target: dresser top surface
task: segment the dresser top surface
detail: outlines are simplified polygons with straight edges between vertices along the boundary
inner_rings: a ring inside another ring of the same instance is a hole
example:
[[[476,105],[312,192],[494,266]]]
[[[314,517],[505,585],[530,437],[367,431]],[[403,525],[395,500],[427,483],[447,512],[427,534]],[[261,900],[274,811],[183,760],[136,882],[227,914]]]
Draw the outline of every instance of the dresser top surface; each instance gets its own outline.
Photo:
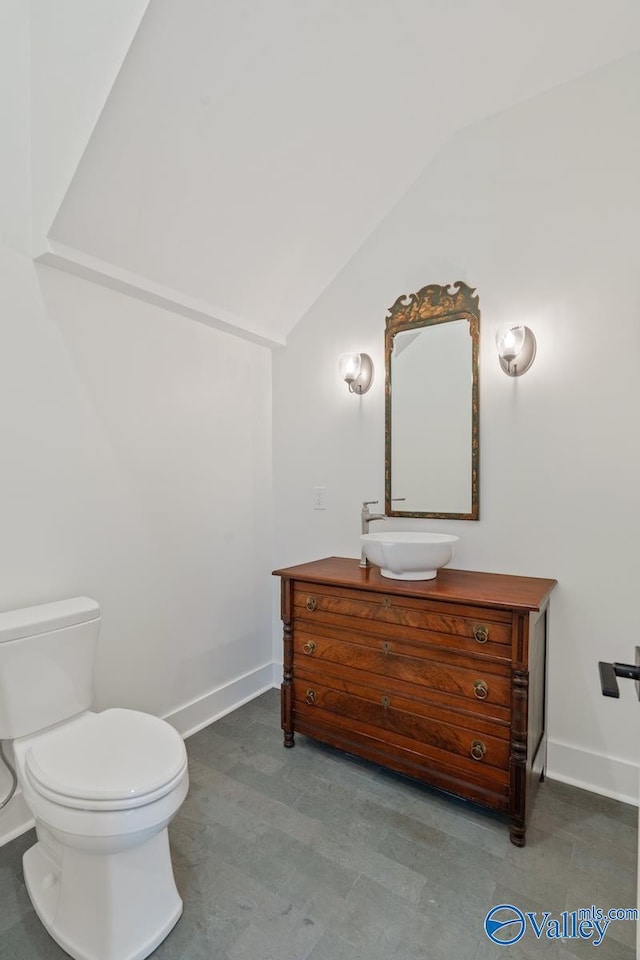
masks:
[[[274,575],[285,578],[426,599],[508,609],[539,610],[543,607],[556,584],[556,580],[442,568],[435,579],[427,581],[411,581],[395,580],[383,577],[378,567],[361,568],[357,559],[338,557],[331,557],[273,571]]]

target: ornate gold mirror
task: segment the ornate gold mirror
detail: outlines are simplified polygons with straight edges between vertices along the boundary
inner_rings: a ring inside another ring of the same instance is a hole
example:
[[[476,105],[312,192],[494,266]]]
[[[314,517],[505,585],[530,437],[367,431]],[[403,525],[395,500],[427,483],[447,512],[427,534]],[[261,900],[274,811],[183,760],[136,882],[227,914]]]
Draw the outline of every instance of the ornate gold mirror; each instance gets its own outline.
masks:
[[[450,286],[427,285],[415,294],[399,297],[389,311],[386,320],[385,345],[386,390],[385,511],[387,515],[477,520],[479,516],[479,396],[478,359],[480,313],[476,291],[460,281]]]

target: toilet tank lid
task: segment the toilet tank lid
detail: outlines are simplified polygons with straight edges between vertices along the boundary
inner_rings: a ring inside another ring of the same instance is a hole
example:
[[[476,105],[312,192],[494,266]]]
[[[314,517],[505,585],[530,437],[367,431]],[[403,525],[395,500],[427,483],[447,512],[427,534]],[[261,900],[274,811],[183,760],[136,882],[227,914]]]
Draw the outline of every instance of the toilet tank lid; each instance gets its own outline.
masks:
[[[0,613],[0,643],[42,634],[69,626],[94,620],[100,618],[100,608],[97,602],[86,596],[69,599]]]

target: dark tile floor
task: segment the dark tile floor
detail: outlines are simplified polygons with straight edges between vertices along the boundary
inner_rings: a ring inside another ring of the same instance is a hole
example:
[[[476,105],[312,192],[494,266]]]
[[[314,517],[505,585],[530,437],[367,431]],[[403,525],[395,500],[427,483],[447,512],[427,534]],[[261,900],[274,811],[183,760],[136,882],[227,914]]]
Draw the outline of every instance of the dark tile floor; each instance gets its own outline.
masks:
[[[182,920],[152,956],[157,960],[448,960],[531,960],[572,960],[587,956],[605,960],[632,960],[635,956],[635,922],[612,922],[596,952],[590,941],[538,941],[530,929],[518,943],[507,947],[490,944],[482,924],[489,908],[503,902],[559,917],[562,911],[587,907],[636,906],[637,809],[549,780],[539,790],[524,850],[511,846],[503,819],[300,737],[292,751],[281,747],[278,693],[272,690],[188,740],[191,790],[170,831],[177,883],[186,904]],[[0,958],[10,960],[63,960],[66,956],[44,931],[33,913],[22,882],[21,855],[35,838],[31,832],[0,849]]]

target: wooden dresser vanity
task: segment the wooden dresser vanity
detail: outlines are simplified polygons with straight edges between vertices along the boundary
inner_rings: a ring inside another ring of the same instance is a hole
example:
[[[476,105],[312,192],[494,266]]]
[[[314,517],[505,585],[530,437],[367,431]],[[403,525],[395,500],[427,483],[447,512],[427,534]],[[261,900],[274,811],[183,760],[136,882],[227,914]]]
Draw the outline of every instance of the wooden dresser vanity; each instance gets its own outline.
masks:
[[[284,676],[282,686],[282,723],[285,747],[293,747],[295,731],[509,815],[511,842],[522,847],[525,842],[526,817],[546,762],[546,662],[548,601],[556,580],[442,569],[435,580],[415,582],[384,579],[377,567],[361,568],[355,559],[329,558],[275,571],[282,581],[282,617],[284,624]]]

